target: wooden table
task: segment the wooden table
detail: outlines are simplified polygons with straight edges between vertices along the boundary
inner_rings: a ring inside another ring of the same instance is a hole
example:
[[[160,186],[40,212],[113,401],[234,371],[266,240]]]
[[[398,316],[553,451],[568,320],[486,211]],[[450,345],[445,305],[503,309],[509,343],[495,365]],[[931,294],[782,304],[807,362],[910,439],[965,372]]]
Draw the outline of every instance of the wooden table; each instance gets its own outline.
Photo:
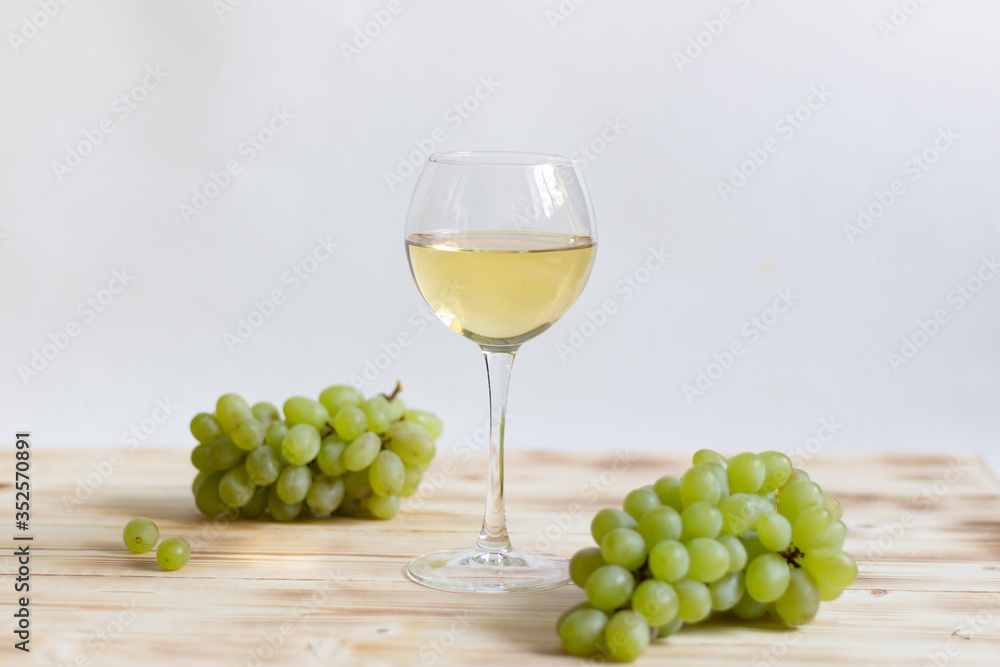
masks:
[[[485,460],[437,460],[424,494],[408,501],[404,514],[389,522],[321,518],[288,524],[204,520],[195,510],[189,488],[193,475],[185,450],[60,451],[34,446],[32,463],[31,654],[13,650],[14,562],[7,547],[0,558],[1,665],[223,665],[422,665],[576,665],[584,662],[562,654],[552,626],[560,611],[584,597],[575,585],[540,594],[481,595],[438,592],[407,581],[402,570],[409,559],[432,550],[469,544],[478,530],[483,505]],[[956,456],[885,456],[817,457],[806,466],[815,480],[842,499],[849,531],[846,548],[859,559],[860,580],[837,601],[824,604],[815,623],[794,632],[771,621],[742,626],[729,621],[695,625],[652,647],[637,664],[758,665],[1000,665],[1000,484],[980,460]],[[688,455],[569,454],[513,452],[508,455],[507,488],[511,528],[516,544],[568,556],[589,543],[588,522],[596,508],[619,504],[626,491],[687,467]],[[195,552],[184,570],[161,572],[152,553],[133,555],[121,543],[123,524],[140,514],[157,520],[162,537],[185,536]],[[0,507],[13,525],[13,492],[4,476]]]

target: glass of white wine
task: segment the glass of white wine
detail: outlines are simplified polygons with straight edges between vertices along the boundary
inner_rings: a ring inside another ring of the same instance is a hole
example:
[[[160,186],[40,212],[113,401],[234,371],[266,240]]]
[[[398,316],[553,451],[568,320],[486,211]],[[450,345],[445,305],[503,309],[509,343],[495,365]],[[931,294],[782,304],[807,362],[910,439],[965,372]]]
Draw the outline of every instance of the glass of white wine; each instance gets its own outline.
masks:
[[[405,243],[412,275],[421,294],[440,319],[453,330],[478,344],[485,358],[489,385],[491,436],[487,497],[483,526],[474,547],[426,555],[411,562],[407,573],[416,581],[439,589],[481,592],[533,591],[557,587],[568,581],[567,561],[552,555],[528,553],[512,548],[506,527],[503,484],[503,451],[507,394],[513,360],[520,345],[548,329],[576,301],[590,275],[596,251],[596,231],[592,206],[585,183],[570,159],[556,155],[510,152],[461,152],[430,155],[415,187],[406,220]]]

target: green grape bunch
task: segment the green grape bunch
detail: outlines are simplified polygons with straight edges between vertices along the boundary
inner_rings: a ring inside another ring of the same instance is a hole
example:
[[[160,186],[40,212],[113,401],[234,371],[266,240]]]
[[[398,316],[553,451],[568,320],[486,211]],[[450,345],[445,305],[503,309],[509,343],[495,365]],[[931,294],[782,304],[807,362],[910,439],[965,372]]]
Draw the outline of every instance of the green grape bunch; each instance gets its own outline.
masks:
[[[441,434],[444,425],[435,413],[407,408],[400,396],[399,382],[391,395],[381,394],[368,398],[352,385],[332,385],[321,392],[318,400],[298,395],[285,400],[281,411],[268,401],[249,405],[239,394],[227,393],[218,399],[214,413],[202,412],[193,417],[189,429],[197,441],[190,458],[198,473],[191,487],[198,510],[209,516],[224,514],[254,518],[267,516],[276,521],[289,522],[307,513],[389,519],[398,513],[402,498],[416,494],[424,472],[437,454],[435,441]]]
[[[565,651],[578,656],[596,655],[622,662],[637,659],[653,640],[671,635],[685,624],[696,624],[714,614],[727,614],[746,621],[774,615],[793,627],[813,621],[822,601],[833,601],[857,579],[857,564],[843,549],[846,532],[841,504],[780,452],[741,453],[729,458],[711,450],[700,450],[693,456],[693,465],[681,477],[665,476],[626,495],[622,509],[602,508],[592,519],[591,532],[598,546],[581,549],[570,561],[570,579],[586,591],[587,600],[567,610],[558,620],[556,629]]]

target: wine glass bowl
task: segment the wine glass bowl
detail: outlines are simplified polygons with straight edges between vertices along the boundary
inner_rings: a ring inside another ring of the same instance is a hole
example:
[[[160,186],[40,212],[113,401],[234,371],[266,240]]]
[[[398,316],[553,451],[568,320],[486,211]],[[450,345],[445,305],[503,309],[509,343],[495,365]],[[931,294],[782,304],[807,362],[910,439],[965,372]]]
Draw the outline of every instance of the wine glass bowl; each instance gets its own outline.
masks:
[[[514,356],[519,346],[552,326],[578,298],[590,274],[596,250],[594,215],[586,186],[570,159],[560,156],[536,153],[492,152],[432,154],[422,171],[410,202],[405,231],[407,255],[415,284],[431,308],[447,326],[479,345],[486,360],[490,392],[491,448],[486,509],[480,537],[472,548],[452,550],[418,558],[409,565],[408,574],[417,581],[436,588],[482,592],[541,590],[561,585],[569,579],[566,561],[557,557],[514,550],[507,535],[503,497],[503,441],[507,391]]]

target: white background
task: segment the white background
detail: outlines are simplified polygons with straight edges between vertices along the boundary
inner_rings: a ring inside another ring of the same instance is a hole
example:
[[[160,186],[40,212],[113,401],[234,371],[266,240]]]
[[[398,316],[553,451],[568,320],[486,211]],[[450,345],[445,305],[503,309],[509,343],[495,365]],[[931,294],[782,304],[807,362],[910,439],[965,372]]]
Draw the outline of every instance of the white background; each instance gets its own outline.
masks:
[[[0,17],[0,147],[0,434],[30,428],[38,441],[55,447],[124,446],[124,434],[152,417],[159,400],[177,406],[161,425],[149,420],[140,445],[190,447],[187,420],[225,391],[276,401],[358,376],[404,331],[413,339],[365,391],[387,391],[401,378],[410,404],[436,410],[446,420],[445,448],[476,432],[487,415],[484,372],[477,349],[435,321],[425,326],[403,253],[402,226],[415,175],[390,190],[385,176],[440,127],[435,150],[516,149],[583,155],[601,231],[597,264],[581,300],[553,329],[523,347],[515,367],[507,445],[517,449],[800,450],[828,419],[839,425],[822,452],[877,451],[977,452],[1000,464],[1000,281],[974,282],[983,260],[1000,254],[997,127],[1000,116],[1000,4],[985,0],[919,3],[915,0],[644,2],[549,2],[403,1],[391,15],[382,0],[350,3],[246,1],[227,13],[205,1],[68,3],[5,0]],[[232,352],[223,336],[276,288],[286,300]],[[725,201],[717,185],[771,137],[778,149]],[[746,349],[701,396],[688,399],[683,390],[736,340]],[[905,190],[867,230],[851,239],[844,229],[896,179]],[[180,211],[232,159],[241,169],[199,214],[186,221]],[[888,360],[941,308],[948,320],[912,359],[894,369]],[[315,250],[319,236],[340,246],[298,289],[282,276]],[[742,327],[773,303],[779,290],[791,290],[795,304],[753,342]],[[251,162],[240,144],[267,127],[275,108],[295,116]],[[70,173],[54,167],[106,118],[113,128]],[[53,335],[74,323],[80,330],[37,375],[22,376]],[[79,304],[101,292],[121,269],[133,278],[91,321]],[[950,128],[953,140],[915,180],[911,161]],[[392,20],[354,54],[344,52],[374,13]],[[647,275],[641,269],[653,247],[672,254],[666,266]],[[581,326],[609,298],[616,308],[600,327]],[[960,308],[952,290],[971,278],[980,291]],[[803,120],[792,134],[778,121],[797,111]],[[826,101],[801,110],[814,89],[830,92]],[[648,280],[630,294],[619,283],[626,275]],[[140,89],[148,66],[166,75]],[[50,19],[39,13],[47,3],[59,9]]]

